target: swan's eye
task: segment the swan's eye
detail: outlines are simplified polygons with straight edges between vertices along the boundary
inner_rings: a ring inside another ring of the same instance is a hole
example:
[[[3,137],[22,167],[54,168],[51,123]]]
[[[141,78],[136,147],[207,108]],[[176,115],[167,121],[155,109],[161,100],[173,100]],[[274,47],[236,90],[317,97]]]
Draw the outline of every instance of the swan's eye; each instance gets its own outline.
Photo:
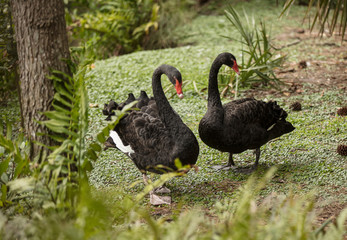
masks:
[[[176,82],[175,87],[177,93],[179,97],[179,98],[183,98],[182,86],[182,82],[179,82],[175,77]]]

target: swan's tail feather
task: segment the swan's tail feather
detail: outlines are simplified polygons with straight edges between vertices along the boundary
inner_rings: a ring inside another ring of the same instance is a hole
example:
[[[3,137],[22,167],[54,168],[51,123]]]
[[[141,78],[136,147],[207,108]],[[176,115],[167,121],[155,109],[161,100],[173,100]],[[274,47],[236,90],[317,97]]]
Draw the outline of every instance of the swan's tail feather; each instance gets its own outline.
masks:
[[[136,100],[136,99],[133,93],[129,93],[128,96],[128,98],[126,99],[127,100],[119,104],[119,108],[117,109],[122,110],[123,108],[123,107],[132,102]]]
[[[286,111],[278,105],[276,101],[269,101],[268,103],[267,101],[267,106],[269,107],[272,114],[275,118],[279,120],[284,119],[286,119],[288,115]]]
[[[104,120],[110,121],[111,120],[111,116],[115,115],[114,110],[117,110],[119,106],[115,101],[111,100],[110,101],[108,104],[104,104],[103,115],[105,115],[108,117]]]
[[[295,128],[291,123],[285,120],[280,120],[268,131],[269,133],[269,140],[276,138],[288,133],[292,132]]]

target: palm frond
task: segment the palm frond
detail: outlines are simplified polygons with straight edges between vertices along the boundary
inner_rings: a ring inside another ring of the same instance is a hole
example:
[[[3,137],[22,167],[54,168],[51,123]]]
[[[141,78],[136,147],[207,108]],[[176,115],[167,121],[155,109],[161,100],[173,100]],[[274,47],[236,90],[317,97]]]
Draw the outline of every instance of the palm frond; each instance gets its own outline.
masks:
[[[321,1],[310,0],[304,19],[308,17],[313,7],[315,7],[315,11],[313,20],[310,28],[311,32],[318,23],[319,27],[319,34],[322,35],[327,28],[332,36],[335,30],[338,30],[341,37],[341,41],[343,40],[346,31],[347,23],[347,0],[338,0],[334,1],[328,0],[319,0]],[[284,15],[285,12],[289,11],[290,7],[296,0],[287,0],[281,12],[280,17]],[[340,18],[340,22],[338,25],[339,20]]]
[[[226,17],[241,35],[242,52],[241,67],[241,73],[238,81],[234,77],[229,84],[238,87],[239,83],[243,87],[257,81],[266,86],[272,86],[276,87],[280,84],[280,80],[275,75],[273,68],[280,67],[285,57],[283,56],[276,58],[274,52],[277,50],[272,47],[268,31],[264,22],[260,22],[260,27],[256,26],[255,19],[248,16],[244,10],[244,16],[243,16],[245,24],[241,21],[241,17],[233,7],[229,6],[228,10],[225,11]]]

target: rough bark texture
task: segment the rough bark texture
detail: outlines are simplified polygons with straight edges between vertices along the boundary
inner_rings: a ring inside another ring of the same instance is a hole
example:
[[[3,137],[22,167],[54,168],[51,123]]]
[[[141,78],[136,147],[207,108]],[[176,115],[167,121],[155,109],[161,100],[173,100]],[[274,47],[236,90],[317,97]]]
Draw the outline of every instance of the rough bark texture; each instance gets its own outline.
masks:
[[[28,137],[32,140],[41,142],[47,145],[51,145],[50,139],[46,136],[38,136],[38,132],[45,132],[49,131],[40,125],[34,120],[42,120],[46,118],[39,113],[50,110],[52,101],[54,94],[53,82],[46,77],[51,75],[51,70],[58,70],[68,73],[68,67],[66,63],[60,60],[70,58],[64,13],[64,9],[63,0],[11,0],[12,13],[15,26],[15,32],[19,62],[20,76],[20,95],[24,129]],[[40,149],[37,145],[33,145],[31,157],[36,156]]]

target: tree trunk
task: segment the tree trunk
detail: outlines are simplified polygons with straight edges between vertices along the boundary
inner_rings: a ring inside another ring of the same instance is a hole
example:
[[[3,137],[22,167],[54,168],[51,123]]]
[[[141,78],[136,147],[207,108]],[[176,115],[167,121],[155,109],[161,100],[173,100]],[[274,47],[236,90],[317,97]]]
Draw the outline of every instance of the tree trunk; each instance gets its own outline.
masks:
[[[47,135],[41,136],[37,133],[48,133],[48,129],[37,123],[36,120],[40,121],[45,120],[44,116],[39,113],[50,110],[54,94],[53,82],[47,78],[51,74],[51,70],[58,70],[69,74],[68,65],[61,59],[70,59],[64,9],[63,0],[11,0],[11,5],[15,29],[15,33],[19,63],[20,81],[20,97],[24,129],[27,135],[31,141],[38,141],[51,147],[53,143]],[[34,143],[31,153],[31,157],[35,157],[40,151],[40,147]]]

